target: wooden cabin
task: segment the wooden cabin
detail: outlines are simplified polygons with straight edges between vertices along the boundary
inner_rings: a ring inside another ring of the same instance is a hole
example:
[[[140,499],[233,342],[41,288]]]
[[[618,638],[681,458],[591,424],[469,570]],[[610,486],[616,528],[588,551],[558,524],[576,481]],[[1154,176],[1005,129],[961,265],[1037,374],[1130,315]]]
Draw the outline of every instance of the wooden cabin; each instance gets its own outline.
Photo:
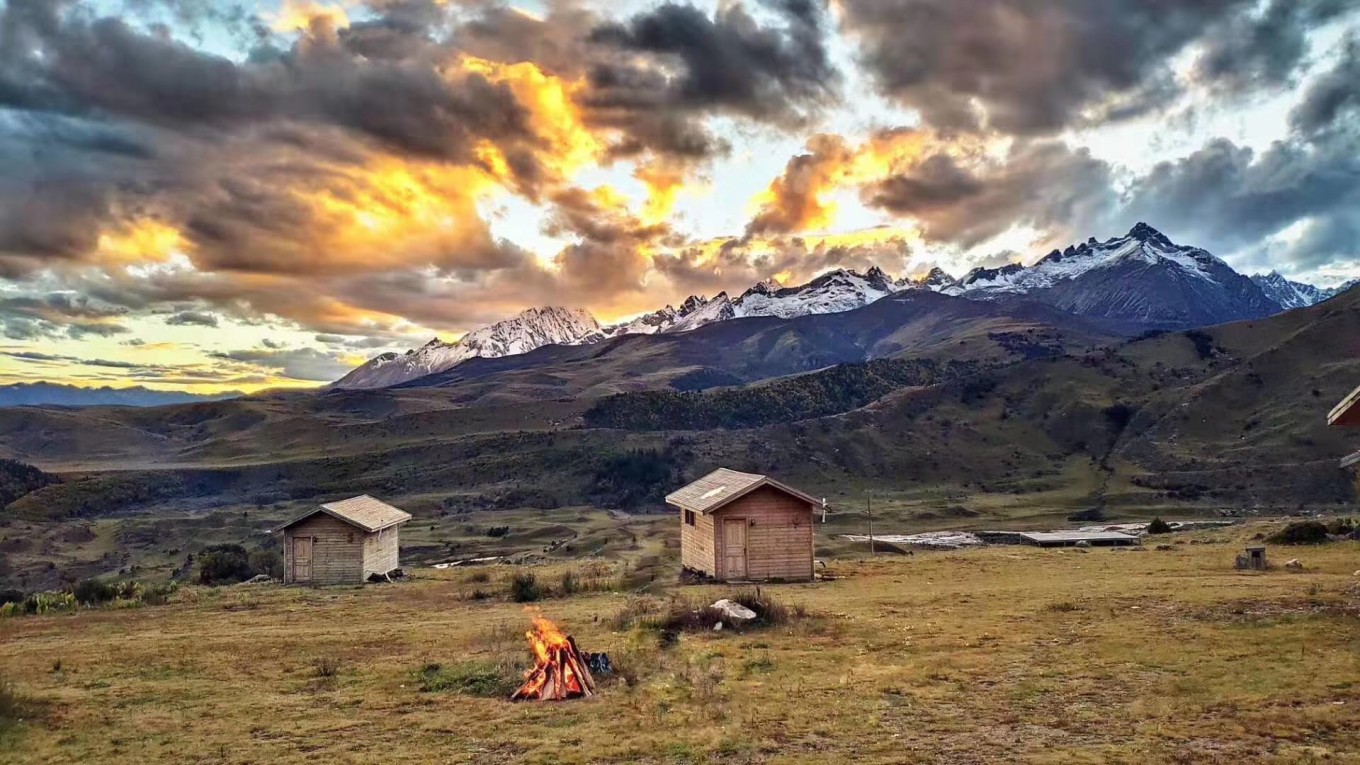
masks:
[[[1360,387],[1358,387],[1333,408],[1327,417],[1329,426],[1352,427],[1360,427]],[[1342,459],[1340,465],[1343,469],[1357,468],[1356,486],[1357,494],[1360,494],[1360,452],[1356,452]]]
[[[810,496],[763,475],[744,473],[723,468],[719,469],[668,495],[665,502],[678,510],[681,529],[682,566],[687,571],[721,581],[808,581],[814,577],[814,511],[823,504]]]
[[[286,584],[334,585],[363,583],[372,575],[388,574],[399,567],[399,528],[413,516],[366,494],[357,497],[321,505],[278,528],[284,534],[284,580]]]

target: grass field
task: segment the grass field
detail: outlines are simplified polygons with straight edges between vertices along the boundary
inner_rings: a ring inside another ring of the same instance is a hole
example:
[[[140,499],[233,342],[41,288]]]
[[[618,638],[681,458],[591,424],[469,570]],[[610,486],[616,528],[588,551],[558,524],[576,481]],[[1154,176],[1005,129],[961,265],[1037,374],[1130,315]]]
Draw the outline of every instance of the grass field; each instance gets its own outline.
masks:
[[[635,559],[419,572],[412,582],[362,588],[308,589],[261,586],[181,590],[170,605],[0,620],[0,666],[26,712],[0,732],[0,760],[7,762],[196,763],[795,762],[1360,762],[1360,553],[1360,543],[1270,549],[1275,564],[1299,556],[1304,571],[1234,572],[1233,556],[1263,525],[1156,539],[1144,551],[1048,550],[1020,547],[828,561],[836,581],[768,586],[764,592],[811,614],[763,631],[685,633],[666,646],[653,630],[617,628],[619,611],[671,597],[717,600],[732,588],[646,584],[661,545],[642,544]],[[513,574],[531,570],[549,584],[569,568],[648,593],[586,592],[533,604],[590,650],[607,650],[621,668],[592,700],[512,704],[499,697],[422,690],[418,673],[427,664],[513,683],[512,663],[528,663],[526,606],[499,599],[472,600],[472,592],[501,593]]]

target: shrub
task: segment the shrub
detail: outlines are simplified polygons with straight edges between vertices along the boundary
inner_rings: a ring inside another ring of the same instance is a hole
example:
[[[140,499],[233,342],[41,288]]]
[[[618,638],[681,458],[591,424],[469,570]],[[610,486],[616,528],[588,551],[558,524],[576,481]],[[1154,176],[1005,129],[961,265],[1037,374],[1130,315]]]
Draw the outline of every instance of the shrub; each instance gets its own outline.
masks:
[[[89,606],[106,603],[119,598],[120,587],[118,583],[108,582],[97,579],[86,579],[79,582],[73,587],[72,594],[78,604]]]
[[[1164,534],[1172,532],[1172,527],[1165,521],[1159,517],[1155,517],[1148,525],[1147,530],[1148,534]]]
[[[493,538],[500,538],[508,535],[510,528],[507,524],[507,526],[494,526],[487,529],[486,536]]]
[[[538,601],[543,595],[534,574],[525,572],[516,574],[511,580],[510,593],[511,599],[515,602],[520,603]]]
[[[1341,518],[1334,520],[1327,525],[1327,530],[1329,534],[1338,535],[1342,536],[1351,534],[1356,531],[1357,527],[1355,521],[1349,518]]]
[[[560,582],[560,594],[563,596],[570,596],[578,591],[577,581],[573,572],[569,570],[562,574]]]
[[[1326,525],[1318,521],[1302,521],[1288,524],[1283,530],[1265,539],[1268,543],[1286,545],[1320,544],[1328,541],[1328,530]]]
[[[422,692],[451,692],[464,695],[487,697],[501,697],[510,695],[519,685],[518,676],[511,670],[486,661],[469,661],[448,667],[435,663],[428,663],[416,672],[416,684]]]
[[[339,674],[340,666],[340,662],[338,658],[329,655],[315,658],[312,663],[313,672],[317,678],[333,678]]]
[[[250,566],[249,555],[243,546],[236,544],[220,544],[207,547],[198,557],[199,569],[198,578],[199,584],[210,585],[227,584],[245,581],[254,575]]]
[[[251,576],[265,574],[275,579],[283,579],[284,560],[280,552],[276,550],[262,548],[250,552],[248,558],[249,569],[253,572]]]

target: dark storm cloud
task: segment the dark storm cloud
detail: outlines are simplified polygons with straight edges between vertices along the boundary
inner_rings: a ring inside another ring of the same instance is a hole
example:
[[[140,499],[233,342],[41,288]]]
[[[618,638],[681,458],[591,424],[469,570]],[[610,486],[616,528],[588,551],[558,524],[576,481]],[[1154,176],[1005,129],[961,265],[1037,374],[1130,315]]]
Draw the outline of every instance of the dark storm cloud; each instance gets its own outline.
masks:
[[[1334,68],[1320,76],[1308,86],[1301,101],[1290,114],[1291,126],[1297,131],[1309,136],[1328,129],[1346,117],[1354,117],[1360,113],[1360,40],[1353,36],[1347,40],[1339,61]]]
[[[1254,10],[1256,0],[961,0],[845,0],[842,27],[863,46],[860,58],[884,92],[921,111],[930,127],[969,130],[984,127],[1011,134],[1047,134],[1084,122],[1091,111],[1107,119],[1133,117],[1163,103],[1172,96],[1169,60],[1212,28]]]
[[[1266,87],[1279,87],[1290,83],[1309,49],[1308,31],[1360,7],[1358,0],[1272,0],[1264,11],[1254,16],[1246,14],[1233,17],[1211,28],[1203,41],[1204,51],[1196,63],[1193,77],[1213,88],[1232,93],[1242,93]]]
[[[1131,187],[1123,218],[1153,220],[1188,240],[1221,253],[1262,246],[1263,239],[1296,225],[1303,227],[1297,240],[1276,249],[1276,255],[1297,270],[1317,267],[1340,255],[1356,255],[1354,233],[1360,226],[1360,142],[1354,134],[1340,134],[1318,142],[1282,141],[1259,153],[1221,138],[1182,160],[1162,163]]]
[[[401,60],[358,58],[328,39],[324,29],[271,58],[239,63],[201,51],[170,38],[142,32],[119,18],[86,19],[82,14],[61,14],[60,5],[44,0],[13,0],[0,18],[10,31],[0,38],[0,60],[8,74],[0,75],[0,106],[78,114],[96,112],[168,127],[231,127],[290,118],[346,127],[395,150],[457,161],[470,161],[472,144],[480,137],[529,138],[523,110],[507,87],[491,83],[481,76],[449,77],[440,74],[449,52],[427,43],[413,46]]]
[[[211,313],[199,311],[182,311],[166,317],[165,323],[169,325],[186,326],[219,327],[219,319],[217,315]]]
[[[827,56],[825,12],[820,4],[801,0],[762,2],[778,22],[764,26],[739,4],[726,4],[711,16],[689,5],[669,3],[622,21],[607,21],[571,3],[551,3],[547,17],[541,20],[502,6],[490,6],[455,30],[455,41],[474,55],[504,62],[531,61],[546,71],[574,80],[584,78],[588,88],[578,97],[588,125],[620,133],[610,146],[611,156],[628,157],[651,151],[694,162],[727,152],[728,142],[711,131],[704,119],[718,113],[787,126],[799,122],[836,98],[841,78]]]
[[[52,339],[64,335],[77,339],[91,335],[105,337],[128,332],[116,319],[127,314],[127,309],[70,292],[57,292],[45,294],[16,295],[0,298],[0,332],[9,339],[22,340]]]
[[[1118,205],[1110,166],[1082,149],[1074,150],[1060,141],[1018,143],[1004,158],[966,165],[944,153],[930,156],[912,168],[866,186],[860,192],[866,204],[920,221],[925,238],[968,248],[981,243],[1016,225],[1027,226],[1059,236],[1071,236],[1097,228]]]
[[[649,69],[622,64],[598,64],[591,80],[602,91],[596,102],[634,103],[684,109],[720,107],[751,116],[796,118],[800,106],[821,104],[831,99],[840,77],[830,62],[823,42],[823,11],[813,0],[770,0],[764,4],[787,24],[783,30],[762,27],[739,5],[722,6],[712,18],[690,5],[666,4],[619,24],[600,25],[592,34],[593,42],[626,51],[676,59],[684,73],[671,78]]]

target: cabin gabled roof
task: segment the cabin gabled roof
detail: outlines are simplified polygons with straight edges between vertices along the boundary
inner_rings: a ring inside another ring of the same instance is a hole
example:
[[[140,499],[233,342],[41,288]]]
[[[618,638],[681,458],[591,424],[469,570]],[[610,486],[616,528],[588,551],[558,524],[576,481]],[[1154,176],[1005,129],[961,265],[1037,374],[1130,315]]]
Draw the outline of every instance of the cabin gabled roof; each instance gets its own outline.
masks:
[[[368,495],[361,495],[348,499],[324,504],[278,527],[275,531],[284,530],[320,513],[328,515],[370,533],[399,525],[411,520],[412,515]]]
[[[1360,426],[1360,387],[1358,387],[1333,408],[1328,416],[1328,425],[1351,426]]]
[[[737,499],[765,486],[774,488],[812,505],[820,505],[821,501],[764,475],[745,473],[724,468],[720,468],[667,495],[665,501],[672,506],[703,514],[709,514]]]

